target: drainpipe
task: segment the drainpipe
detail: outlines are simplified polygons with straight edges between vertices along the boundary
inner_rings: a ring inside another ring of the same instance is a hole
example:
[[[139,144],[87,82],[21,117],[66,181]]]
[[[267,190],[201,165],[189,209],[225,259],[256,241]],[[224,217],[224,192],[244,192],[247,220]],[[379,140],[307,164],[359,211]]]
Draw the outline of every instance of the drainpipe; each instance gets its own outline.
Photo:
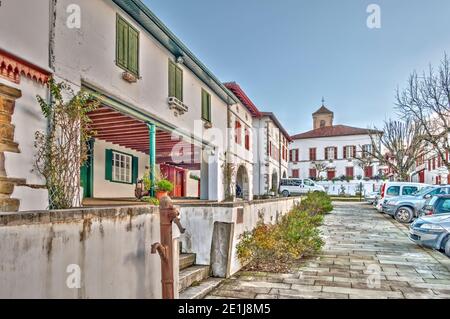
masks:
[[[55,38],[56,20],[56,12],[57,0],[51,0],[49,6],[49,32],[48,55],[48,65],[50,70],[55,71],[54,62]],[[52,115],[50,115],[47,120],[47,134],[51,133],[52,125],[52,120],[51,122]],[[48,87],[47,89],[47,102],[51,105],[54,100]]]
[[[156,144],[156,128],[155,124],[151,123],[147,123],[149,131],[149,171],[151,186],[150,191],[150,195],[151,197],[155,196],[155,192],[156,160]]]
[[[49,67],[53,72],[55,71],[54,64],[54,47],[56,23],[56,17],[57,11],[56,13],[57,0],[52,0],[50,1],[49,10],[49,34],[48,55],[49,53],[48,59]]]

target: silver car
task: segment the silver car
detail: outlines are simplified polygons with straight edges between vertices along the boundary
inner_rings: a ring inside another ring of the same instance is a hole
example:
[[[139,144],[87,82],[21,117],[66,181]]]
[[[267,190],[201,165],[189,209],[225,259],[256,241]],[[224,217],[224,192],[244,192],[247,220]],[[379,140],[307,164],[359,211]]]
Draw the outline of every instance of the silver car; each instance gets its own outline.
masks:
[[[380,194],[380,192],[367,192],[366,194],[365,192],[364,198],[365,202],[367,202],[369,204],[374,204],[377,199],[377,198]]]
[[[418,217],[420,211],[423,207],[428,199],[436,195],[441,195],[450,194],[450,186],[447,185],[443,186],[432,186],[424,188],[418,192],[412,195],[394,197],[386,201],[383,205],[383,212],[394,217],[398,221],[402,223],[410,223],[414,218]]]
[[[450,214],[440,214],[442,215],[430,216],[424,216],[417,219],[414,222],[410,227],[409,239],[419,245],[437,250],[444,251],[446,255],[450,257]]]

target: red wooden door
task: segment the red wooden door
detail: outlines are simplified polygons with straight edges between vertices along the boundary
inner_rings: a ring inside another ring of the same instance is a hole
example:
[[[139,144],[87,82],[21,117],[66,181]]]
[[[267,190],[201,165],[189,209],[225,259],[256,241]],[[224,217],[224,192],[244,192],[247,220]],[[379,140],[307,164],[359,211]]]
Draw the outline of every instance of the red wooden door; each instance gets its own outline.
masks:
[[[182,170],[176,169],[174,176],[175,177],[174,186],[173,196],[176,197],[183,197],[183,191],[184,177],[184,173]]]
[[[370,178],[374,177],[373,176],[373,167],[371,166],[367,166],[366,168],[365,166],[364,173],[365,177]]]
[[[327,179],[329,180],[333,180],[335,177],[335,172],[336,174],[335,170],[328,170],[327,173]]]
[[[423,170],[419,172],[419,183],[424,183],[425,181],[425,171]]]
[[[162,177],[170,181],[174,185],[173,191],[168,196],[175,197],[185,197],[185,170],[182,168],[167,164],[161,164],[160,167]]]

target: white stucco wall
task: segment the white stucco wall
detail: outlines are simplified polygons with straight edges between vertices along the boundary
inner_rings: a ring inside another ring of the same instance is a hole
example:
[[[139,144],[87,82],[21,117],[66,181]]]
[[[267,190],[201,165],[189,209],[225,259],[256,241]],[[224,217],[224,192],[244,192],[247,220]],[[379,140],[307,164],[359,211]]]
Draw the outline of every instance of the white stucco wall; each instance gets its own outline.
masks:
[[[57,4],[57,17],[55,35],[55,72],[58,78],[69,82],[76,88],[81,86],[82,81],[96,87],[104,93],[147,113],[154,118],[170,124],[179,129],[202,139],[215,147],[214,154],[219,154],[220,159],[227,149],[227,104],[220,99],[213,91],[186,67],[182,64],[177,66],[183,69],[183,102],[189,107],[189,111],[182,115],[177,116],[170,110],[167,102],[168,94],[168,61],[176,58],[114,3],[107,0],[90,1],[86,0],[59,0]],[[139,31],[139,67],[140,77],[136,83],[131,84],[122,79],[123,70],[116,65],[116,17],[117,13]],[[203,198],[223,200],[223,192],[213,185],[221,185],[221,162],[216,162],[214,167],[202,169]],[[205,130],[201,116],[201,92],[203,88],[211,94],[211,120],[213,127]],[[70,29],[66,27],[67,14],[65,10],[69,4],[76,4],[80,6],[82,14],[81,29]],[[208,154],[205,158],[217,156]],[[210,154],[211,149],[204,150]]]
[[[248,180],[248,197],[245,199],[252,200],[253,198],[253,180],[254,152],[253,145],[254,135],[252,123],[253,119],[248,109],[239,103],[229,107],[229,124],[230,122],[228,145],[228,153],[227,160],[235,165],[235,173],[237,174],[240,167],[245,167]],[[234,128],[236,128],[236,121],[241,122],[240,139],[241,143],[236,143],[236,135],[240,132]],[[245,149],[245,135],[246,129],[249,136],[249,149]]]
[[[0,78],[0,83],[20,89],[22,93],[22,97],[16,100],[14,113],[12,117],[12,124],[15,125],[14,137],[14,141],[19,144],[20,153],[5,152],[5,169],[8,177],[25,179],[27,184],[40,185],[45,185],[45,179],[35,171],[31,171],[34,169],[36,150],[34,146],[35,136],[35,132],[39,131],[45,133],[47,124],[46,120],[43,116],[39,105],[36,99],[36,94],[46,98],[47,94],[47,89],[43,86],[27,78],[22,76],[20,84],[15,84],[4,79]],[[20,205],[19,210],[41,210],[48,208],[48,192],[44,189],[36,189],[25,186],[16,186],[10,198],[20,199]]]
[[[231,255],[229,262],[229,270],[231,275],[243,267],[237,258],[236,249],[236,245],[239,243],[241,234],[245,231],[250,231],[256,226],[258,221],[263,218],[265,223],[276,223],[277,214],[279,217],[288,212],[300,198],[291,198],[245,202],[240,205],[234,205],[220,204],[208,206],[182,205],[180,208],[180,216],[182,225],[186,228],[186,232],[180,236],[183,252],[192,253],[196,253],[196,263],[202,265],[209,265],[211,260],[211,246],[213,238],[214,222],[234,223],[234,228]],[[243,224],[237,224],[237,213],[238,207],[244,207]]]
[[[283,159],[281,154],[279,161],[268,155],[268,137],[272,144],[281,150],[282,150],[282,145],[280,145],[279,138],[281,131],[272,120],[269,116],[263,116],[262,118],[253,118],[253,127],[255,138],[253,142],[254,158],[253,183],[254,195],[266,195],[272,188],[272,175],[275,171],[279,182],[285,172],[287,177],[289,177],[289,170],[288,161]]]
[[[105,153],[106,149],[110,149],[126,153],[133,156],[138,157],[138,164],[139,168],[138,173],[138,178],[141,178],[145,172],[145,166],[149,166],[149,156],[144,153],[135,151],[131,149],[122,147],[118,145],[100,140],[95,140],[94,145],[94,176],[93,174],[94,182],[93,197],[98,198],[118,198],[116,197],[130,198],[134,197],[135,184],[128,184],[112,182],[105,179]]]
[[[49,0],[7,0],[1,2],[0,13],[0,48],[19,58],[44,69],[48,69],[49,59],[48,49],[49,45]],[[26,179],[26,184],[43,185],[45,180],[36,173],[32,172],[35,152],[34,145],[34,132],[39,131],[46,131],[46,121],[42,115],[40,107],[37,102],[36,95],[47,98],[47,91],[44,86],[22,75],[19,85],[0,77],[0,83],[19,89],[23,96],[16,101],[12,122],[15,127],[14,141],[19,144],[20,154],[5,152],[5,168],[8,177]],[[11,197],[20,200],[19,210],[46,209],[48,205],[48,198],[47,191],[43,189],[34,189],[22,186],[16,186]]]
[[[353,180],[348,182],[346,181],[343,182],[339,181],[331,182],[333,181],[320,181],[316,183],[325,187],[326,192],[330,195],[336,196],[338,195],[355,196],[361,188],[362,183],[362,196],[370,192],[379,191],[383,182],[382,180],[378,181]]]
[[[353,135],[351,136],[342,136],[318,138],[302,139],[295,140],[291,143],[289,148],[290,150],[297,149],[299,150],[299,162],[289,162],[289,176],[292,176],[292,169],[300,169],[300,178],[309,178],[309,169],[313,168],[311,163],[309,160],[309,148],[317,148],[316,157],[317,161],[325,161],[325,156],[324,152],[326,147],[337,147],[338,151],[338,159],[328,165],[336,169],[336,178],[342,175],[346,175],[345,167],[354,167],[354,177],[360,175],[364,177],[364,170],[356,165],[356,161],[343,158],[343,146],[356,146],[357,150],[357,156],[360,156],[360,150],[362,145],[371,144],[370,136],[366,135]],[[377,175],[378,166],[377,164],[373,164],[373,174]],[[321,175],[326,178],[326,171]]]
[[[161,268],[159,255],[150,253],[152,244],[160,240],[159,212],[156,207],[111,208],[58,212],[41,212],[17,217],[17,221],[12,221],[13,216],[7,217],[0,215],[1,224],[0,229],[0,263],[2,267],[0,273],[0,298],[87,298],[161,298]],[[81,284],[80,288],[69,288],[66,283],[68,278],[73,272],[67,271],[69,265],[79,265]],[[173,240],[177,240],[179,233],[175,232]],[[174,285],[177,287],[177,278]],[[5,217],[8,222],[4,222]]]
[[[200,178],[200,171],[192,170],[194,171],[187,171],[186,182],[186,197],[199,197],[199,190],[198,192],[199,181],[195,179],[190,178],[191,175],[196,176]]]
[[[1,48],[27,61],[44,68],[48,68],[49,26],[49,6],[50,0],[3,0],[0,9],[0,48]]]
[[[226,130],[226,113],[227,105],[216,95],[187,68],[183,65],[179,65],[183,70],[183,102],[189,107],[189,111],[183,115],[175,116],[173,111],[169,109],[167,101],[168,95],[168,60],[175,58],[147,32],[111,1],[103,0],[92,1],[84,0],[60,0],[57,4],[57,22],[55,40],[55,72],[60,77],[80,87],[82,80],[97,87],[106,93],[147,112],[157,119],[162,119],[176,127],[189,132],[193,132],[200,137],[206,131],[205,140],[223,145]],[[131,84],[122,79],[123,70],[116,65],[116,13],[124,18],[140,32],[139,41],[139,65],[140,79],[135,83]],[[211,95],[211,114],[213,127],[219,129],[222,135],[221,139],[216,139],[211,129],[204,131],[201,119],[201,88],[208,91]],[[70,4],[76,4],[80,6],[82,14],[81,29],[68,29],[65,24],[67,16],[64,9]]]

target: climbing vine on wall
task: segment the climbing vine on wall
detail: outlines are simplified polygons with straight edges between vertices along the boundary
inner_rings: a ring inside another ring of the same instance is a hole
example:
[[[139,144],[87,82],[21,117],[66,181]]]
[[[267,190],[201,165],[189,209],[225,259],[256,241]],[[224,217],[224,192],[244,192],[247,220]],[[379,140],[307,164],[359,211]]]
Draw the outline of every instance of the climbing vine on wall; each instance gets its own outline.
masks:
[[[80,168],[88,158],[88,142],[95,133],[89,129],[90,120],[87,113],[96,109],[100,103],[93,96],[82,90],[76,93],[67,83],[63,82],[56,83],[52,78],[48,83],[50,95],[50,101],[37,95],[37,100],[44,116],[48,120],[49,126],[47,132],[36,132],[34,145],[36,150],[34,169],[45,178],[49,196],[49,209],[65,209],[80,206]]]

